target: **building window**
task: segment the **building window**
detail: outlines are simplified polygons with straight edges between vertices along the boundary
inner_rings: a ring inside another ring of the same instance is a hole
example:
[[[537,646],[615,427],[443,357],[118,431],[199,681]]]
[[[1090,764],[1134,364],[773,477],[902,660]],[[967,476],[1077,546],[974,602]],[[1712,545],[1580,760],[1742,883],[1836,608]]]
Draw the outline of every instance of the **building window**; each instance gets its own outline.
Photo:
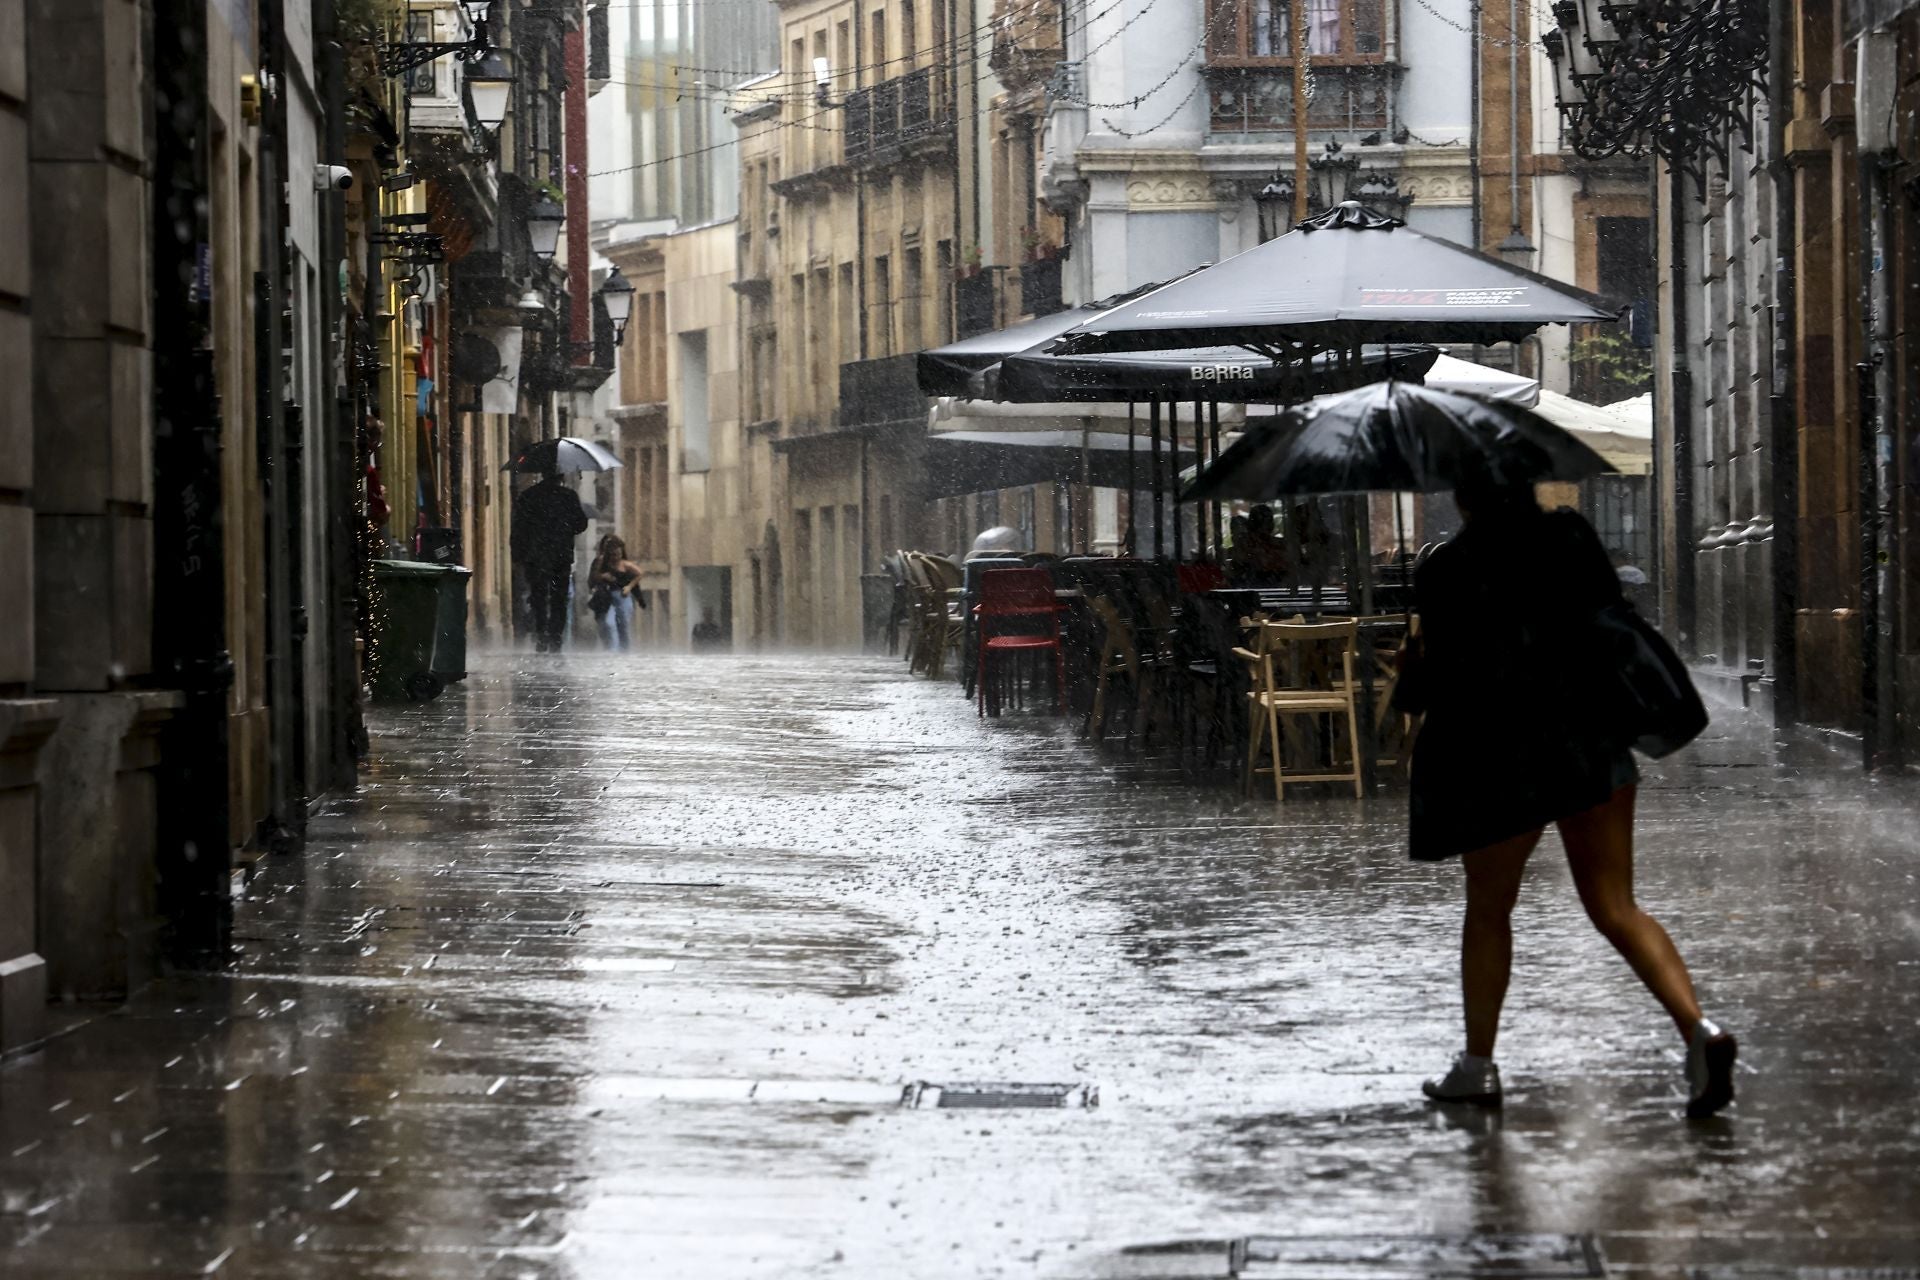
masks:
[[[954,315],[953,282],[956,262],[952,240],[940,240],[936,246],[936,344],[948,341],[953,331]]]
[[[1292,0],[1209,0],[1209,61],[1216,64],[1287,62],[1292,58]],[[1386,0],[1300,0],[1306,7],[1309,52],[1315,60],[1331,63],[1379,61],[1383,55],[1390,18]]]
[[[707,334],[702,331],[679,335],[683,470],[690,472],[703,472],[711,469],[711,438],[709,408],[709,382]]]
[[[885,13],[884,9],[875,9],[871,15],[871,46],[867,53],[867,60],[874,73],[873,80],[877,81],[890,78],[892,71],[887,65],[887,46]]]
[[[871,356],[879,357],[892,355],[892,291],[890,258],[882,254],[874,259],[872,280],[873,296],[870,311]]]
[[[899,18],[899,37],[903,60],[910,63],[918,61],[916,12],[913,0],[899,0],[898,8]]]
[[[901,338],[904,350],[917,351],[923,347],[924,305],[924,280],[923,251],[917,247],[905,251],[901,303],[902,308]]]
[[[843,364],[860,358],[860,339],[857,304],[857,290],[853,263],[842,263],[838,270],[838,308],[840,360]]]
[[[437,59],[420,65],[405,72],[405,86],[408,93],[415,96],[436,96],[438,92],[437,77]],[[436,41],[436,15],[430,11],[412,11],[407,16],[406,40],[411,43],[430,43]]]

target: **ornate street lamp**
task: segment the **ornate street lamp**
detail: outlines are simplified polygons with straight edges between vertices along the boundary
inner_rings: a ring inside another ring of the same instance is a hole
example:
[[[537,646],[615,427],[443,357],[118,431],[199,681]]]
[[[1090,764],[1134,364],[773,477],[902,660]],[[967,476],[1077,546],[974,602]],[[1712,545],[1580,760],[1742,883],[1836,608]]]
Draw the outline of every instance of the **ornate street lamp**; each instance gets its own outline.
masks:
[[[1317,209],[1331,209],[1347,201],[1361,162],[1358,155],[1345,152],[1339,142],[1328,140],[1321,154],[1308,161],[1313,186],[1309,194]]]
[[[1751,151],[1753,101],[1766,90],[1768,0],[1631,0],[1556,0],[1551,10],[1557,27],[1542,34],[1542,45],[1554,69],[1555,92],[1568,148],[1588,159],[1656,154],[1673,167],[1691,173],[1704,195],[1707,155],[1726,170],[1732,141]]]
[[[616,347],[623,342],[625,330],[629,320],[636,290],[616,266],[603,283],[598,293],[605,305],[614,330],[614,340]]]
[[[498,132],[506,119],[515,80],[501,51],[495,50],[469,67],[465,79],[475,118],[488,132]]]
[[[561,230],[565,222],[566,214],[565,208],[543,193],[527,212],[526,224],[532,252],[543,261],[551,261],[557,254]]]
[[[1253,196],[1257,214],[1260,241],[1264,243],[1276,238],[1287,230],[1293,206],[1295,189],[1292,179],[1286,175],[1277,173]]]
[[[388,77],[396,77],[443,56],[450,54],[460,61],[479,61],[492,50],[490,35],[490,14],[493,0],[461,0],[461,6],[468,20],[469,37],[465,40],[454,42],[390,43],[382,45],[379,53],[381,69]]]

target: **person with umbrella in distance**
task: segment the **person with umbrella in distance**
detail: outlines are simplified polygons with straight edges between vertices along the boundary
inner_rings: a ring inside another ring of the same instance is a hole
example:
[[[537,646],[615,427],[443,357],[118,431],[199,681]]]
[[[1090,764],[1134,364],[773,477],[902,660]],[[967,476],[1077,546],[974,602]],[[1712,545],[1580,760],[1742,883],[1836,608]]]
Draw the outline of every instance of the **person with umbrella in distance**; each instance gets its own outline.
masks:
[[[1183,498],[1267,500],[1305,494],[1454,491],[1465,527],[1426,557],[1413,579],[1420,631],[1403,652],[1393,703],[1406,714],[1425,716],[1412,753],[1409,853],[1418,861],[1461,860],[1467,885],[1461,961],[1466,1046],[1443,1077],[1424,1083],[1434,1101],[1498,1105],[1503,1091],[1493,1053],[1513,955],[1510,918],[1527,864],[1546,827],[1557,825],[1584,910],[1669,1014],[1686,1045],[1687,1115],[1700,1119],[1732,1101],[1735,1039],[1704,1017],[1687,968],[1665,930],[1635,900],[1633,820],[1637,773],[1629,747],[1662,756],[1697,735],[1707,718],[1678,658],[1622,601],[1620,579],[1592,528],[1577,512],[1540,510],[1535,482],[1579,480],[1612,470],[1593,450],[1521,406],[1401,383],[1385,383],[1321,399],[1243,437],[1195,480]]]
[[[537,652],[559,652],[567,620],[568,598],[575,539],[588,528],[589,520],[577,494],[562,481],[560,471],[550,468],[544,471],[540,481],[521,492],[514,501],[510,550],[529,584],[529,602]]]

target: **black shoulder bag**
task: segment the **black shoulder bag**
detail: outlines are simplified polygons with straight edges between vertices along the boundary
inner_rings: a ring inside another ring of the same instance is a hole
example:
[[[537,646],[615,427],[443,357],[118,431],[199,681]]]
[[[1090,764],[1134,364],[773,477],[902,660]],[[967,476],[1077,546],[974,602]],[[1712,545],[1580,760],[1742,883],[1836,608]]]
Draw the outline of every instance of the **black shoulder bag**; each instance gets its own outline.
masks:
[[[1608,604],[1593,615],[1598,707],[1615,739],[1656,760],[1675,752],[1698,736],[1710,720],[1685,664],[1664,637],[1624,599]]]

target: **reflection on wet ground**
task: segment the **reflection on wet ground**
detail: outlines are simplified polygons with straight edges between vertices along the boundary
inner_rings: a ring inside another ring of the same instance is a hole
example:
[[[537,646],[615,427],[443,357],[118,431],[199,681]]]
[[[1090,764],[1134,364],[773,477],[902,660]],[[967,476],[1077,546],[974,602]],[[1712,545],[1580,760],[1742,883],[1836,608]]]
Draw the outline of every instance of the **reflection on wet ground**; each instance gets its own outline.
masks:
[[[1738,725],[1650,773],[1643,795],[1641,894],[1667,921],[1699,975],[1710,1013],[1743,1033],[1749,1066],[1733,1113],[1705,1126],[1680,1119],[1677,1047],[1656,1008],[1584,922],[1549,839],[1521,906],[1517,977],[1502,1055],[1511,1096],[1503,1116],[1427,1109],[1416,1087],[1455,1047],[1456,872],[1405,863],[1397,800],[1248,801],[1091,748],[1049,718],[979,722],[954,688],[909,681],[882,659],[499,657],[432,706],[382,714],[367,785],[316,818],[305,857],[268,863],[237,912],[241,954],[230,973],[180,976],[0,1070],[0,1270],[9,1276],[482,1277],[1095,1277],[1691,1274],[1753,1277],[1920,1264],[1920,1118],[1910,1074],[1920,1039],[1919,810],[1910,786],[1869,782],[1825,759],[1784,764]]]

